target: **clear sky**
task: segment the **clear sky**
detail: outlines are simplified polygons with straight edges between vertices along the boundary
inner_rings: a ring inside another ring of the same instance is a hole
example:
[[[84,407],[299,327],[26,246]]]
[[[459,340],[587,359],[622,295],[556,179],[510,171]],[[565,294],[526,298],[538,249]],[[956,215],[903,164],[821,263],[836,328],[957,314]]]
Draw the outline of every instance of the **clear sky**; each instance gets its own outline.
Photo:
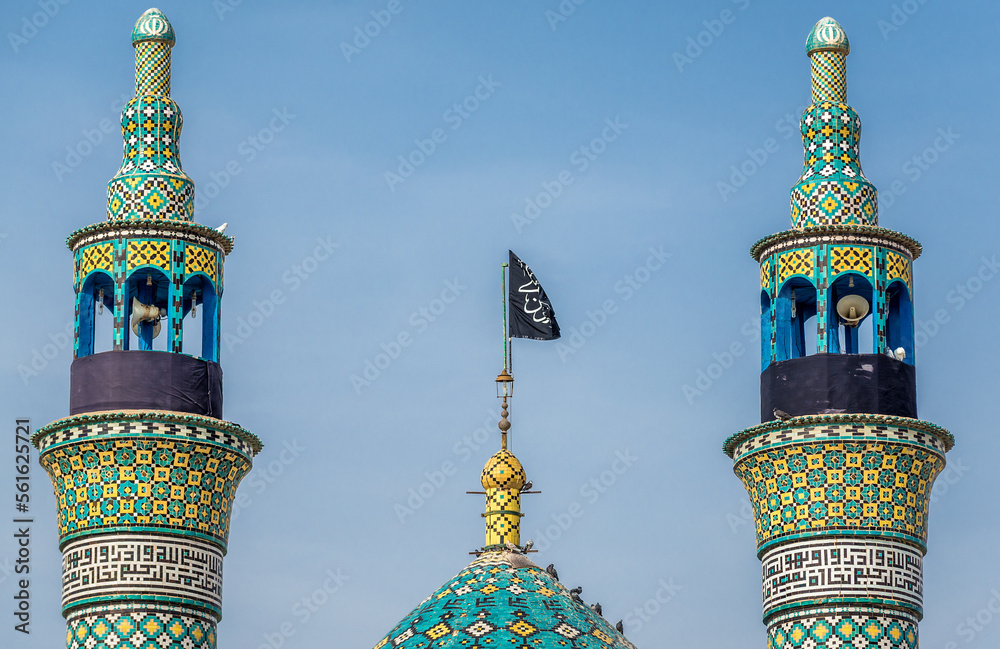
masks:
[[[916,353],[920,416],[951,430],[958,439],[932,507],[921,636],[926,649],[998,646],[1000,627],[987,607],[1000,605],[995,422],[1000,418],[997,390],[1000,242],[996,194],[997,3],[932,0],[837,2],[541,0],[537,2],[293,2],[168,0],[159,4],[176,29],[171,95],[183,109],[182,163],[197,185],[197,220],[213,227],[227,221],[237,243],[227,262],[222,326],[227,418],[258,434],[267,445],[242,487],[225,567],[222,649],[267,647],[285,625],[284,647],[370,647],[415,605],[464,567],[484,538],[479,471],[499,445],[494,378],[500,370],[500,267],[510,247],[531,266],[552,300],[564,335],[561,343],[514,340],[513,448],[541,495],[524,498],[524,533],[570,588],[579,585],[639,647],[762,647],[760,572],[744,491],[720,447],[725,437],[758,422],[758,268],[747,252],[755,240],[789,227],[788,191],[802,170],[797,120],[810,95],[805,39],[817,19],[832,14],[849,34],[848,99],[863,119],[862,164],[880,193],[880,224],[919,239],[926,252],[915,264],[916,320],[926,340]],[[105,219],[105,186],[120,164],[119,110],[133,90],[132,26],[149,4],[131,1],[7,0],[0,5],[0,274],[6,287],[0,302],[0,428],[7,431],[0,462],[0,495],[13,492],[13,421],[25,415],[38,427],[68,414],[72,258],[63,241],[71,231]],[[55,510],[47,475],[33,464],[32,634],[23,638],[5,615],[0,645],[42,649],[63,643]],[[0,506],[0,558],[13,557],[13,502]],[[332,574],[343,584],[311,612],[303,606]],[[2,601],[11,606],[12,578],[0,570]]]

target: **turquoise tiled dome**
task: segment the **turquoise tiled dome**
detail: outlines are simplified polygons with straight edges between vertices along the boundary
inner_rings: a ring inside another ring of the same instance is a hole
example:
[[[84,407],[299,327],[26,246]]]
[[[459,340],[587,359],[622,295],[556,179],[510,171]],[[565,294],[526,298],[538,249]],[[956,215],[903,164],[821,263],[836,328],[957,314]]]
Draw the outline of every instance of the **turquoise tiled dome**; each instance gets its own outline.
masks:
[[[576,649],[637,649],[607,621],[584,603],[574,601],[565,587],[521,554],[502,551],[483,554],[419,605],[376,645],[374,649],[408,649],[501,647],[543,649],[572,647]]]

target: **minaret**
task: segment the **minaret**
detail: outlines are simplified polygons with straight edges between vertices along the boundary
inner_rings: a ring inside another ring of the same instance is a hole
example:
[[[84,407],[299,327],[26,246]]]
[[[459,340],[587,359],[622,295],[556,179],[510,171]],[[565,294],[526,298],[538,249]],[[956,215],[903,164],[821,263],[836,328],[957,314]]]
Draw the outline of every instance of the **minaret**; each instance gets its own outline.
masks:
[[[841,26],[825,17],[811,30],[805,47],[812,65],[812,101],[800,120],[805,156],[803,175],[791,191],[792,229],[761,239],[750,250],[760,264],[762,349],[761,424],[732,435],[723,445],[752,500],[763,581],[763,620],[767,628],[769,649],[815,648],[915,649],[922,610],[922,563],[926,550],[930,491],[955,440],[947,430],[916,418],[912,266],[922,247],[907,236],[877,226],[877,192],[862,172],[859,159],[860,120],[846,101],[846,59],[851,47]]]
[[[222,419],[222,372],[219,362],[219,314],[225,256],[233,249],[231,237],[193,222],[194,184],[181,168],[177,147],[183,121],[179,107],[170,97],[170,53],[175,41],[173,28],[159,9],[149,9],[138,19],[132,34],[136,65],[136,93],[123,110],[124,159],[108,188],[107,220],[74,232],[66,241],[75,259],[76,330],[71,379],[70,416],[39,429],[33,440],[55,489],[63,564],[62,608],[68,624],[67,643],[69,648],[160,647],[215,648],[217,623],[221,619],[222,563],[226,551],[231,508],[236,489],[262,445],[251,432]]]

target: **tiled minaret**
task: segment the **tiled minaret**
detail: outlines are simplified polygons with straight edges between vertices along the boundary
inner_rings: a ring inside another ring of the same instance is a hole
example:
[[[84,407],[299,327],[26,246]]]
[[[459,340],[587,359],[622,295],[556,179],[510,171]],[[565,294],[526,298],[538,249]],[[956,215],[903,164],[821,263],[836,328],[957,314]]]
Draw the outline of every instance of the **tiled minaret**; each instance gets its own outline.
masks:
[[[769,649],[915,649],[922,610],[922,563],[926,550],[930,490],[954,441],[948,431],[916,418],[911,264],[922,250],[917,241],[877,225],[877,192],[863,174],[859,160],[860,120],[846,101],[846,59],[851,47],[841,26],[829,17],[814,26],[805,46],[812,64],[812,101],[800,120],[805,154],[804,172],[791,191],[792,228],[756,242],[750,253],[760,263],[762,349],[761,424],[730,436],[724,446],[749,494],[755,513],[758,558],[762,561],[763,620],[767,628]]]
[[[216,646],[216,624],[221,618],[222,564],[227,545],[230,514],[235,491],[262,445],[252,433],[222,419],[222,373],[219,364],[219,312],[225,256],[233,249],[230,236],[193,222],[194,184],[181,168],[178,150],[182,121],[179,107],[170,97],[170,53],[175,41],[174,30],[160,10],[150,9],[139,18],[132,34],[136,63],[136,95],[123,109],[124,160],[108,187],[107,220],[74,232],[66,241],[75,258],[76,335],[71,376],[70,416],[41,428],[34,437],[41,463],[52,480],[57,501],[60,545],[63,555],[63,613],[68,623],[67,644],[72,649],[172,647],[211,649]],[[114,320],[101,328],[102,317]]]

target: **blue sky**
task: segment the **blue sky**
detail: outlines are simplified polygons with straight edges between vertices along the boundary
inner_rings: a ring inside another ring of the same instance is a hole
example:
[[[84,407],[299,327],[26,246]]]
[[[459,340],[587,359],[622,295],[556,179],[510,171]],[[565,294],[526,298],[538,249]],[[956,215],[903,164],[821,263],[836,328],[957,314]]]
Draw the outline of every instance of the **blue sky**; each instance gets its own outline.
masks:
[[[753,241],[789,227],[788,191],[802,170],[797,118],[809,100],[809,67],[803,41],[818,18],[832,14],[851,37],[847,97],[863,121],[863,170],[880,191],[880,224],[918,239],[926,251],[915,264],[916,320],[928,338],[916,352],[920,417],[950,429],[958,440],[932,506],[921,646],[997,647],[1000,629],[987,609],[1000,588],[995,500],[998,408],[995,372],[1000,352],[991,324],[1000,316],[995,156],[999,7],[988,2],[600,2],[596,0],[483,3],[399,1],[315,2],[204,1],[159,3],[177,31],[171,94],[184,111],[181,162],[196,184],[199,223],[228,224],[237,246],[227,261],[223,316],[226,417],[258,434],[268,444],[242,488],[226,561],[221,648],[266,646],[288,624],[284,647],[370,647],[416,604],[460,570],[483,540],[478,471],[499,445],[493,379],[501,368],[499,278],[509,247],[531,266],[552,300],[564,335],[562,344],[514,340],[516,394],[511,409],[513,449],[541,494],[525,499],[524,531],[569,587],[579,585],[638,646],[755,647],[767,642],[760,619],[760,574],[743,488],[720,449],[725,437],[757,422],[758,410],[757,267],[747,252]],[[63,332],[73,313],[72,260],[63,240],[73,230],[104,219],[106,184],[120,164],[119,110],[134,88],[131,28],[148,3],[10,0],[0,7],[0,145],[0,273],[8,290],[0,303],[0,423],[11,431],[19,415],[38,427],[67,414],[70,349]],[[52,647],[63,640],[54,505],[47,476],[34,464],[33,632],[27,639],[4,625],[0,638],[19,647]],[[306,616],[302,605],[333,573],[344,584]],[[0,485],[13,485],[12,446],[3,445]],[[5,533],[0,559],[13,554],[13,540]],[[633,609],[657,610],[642,620]]]

